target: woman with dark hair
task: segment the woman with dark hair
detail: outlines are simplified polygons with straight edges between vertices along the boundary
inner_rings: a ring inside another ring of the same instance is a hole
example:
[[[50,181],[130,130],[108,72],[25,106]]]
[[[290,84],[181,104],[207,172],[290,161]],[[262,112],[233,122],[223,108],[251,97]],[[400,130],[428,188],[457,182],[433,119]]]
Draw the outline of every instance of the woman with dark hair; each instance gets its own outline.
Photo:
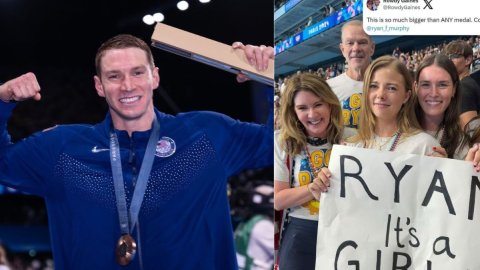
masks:
[[[445,55],[441,54],[437,54],[426,57],[421,63],[418,68],[415,78],[414,88],[416,93],[415,106],[416,115],[424,131],[435,137],[443,148],[436,149],[436,151],[442,155],[457,159],[464,159],[469,149],[468,140],[460,125],[459,109],[459,105],[461,94],[461,87],[456,69],[454,63]]]

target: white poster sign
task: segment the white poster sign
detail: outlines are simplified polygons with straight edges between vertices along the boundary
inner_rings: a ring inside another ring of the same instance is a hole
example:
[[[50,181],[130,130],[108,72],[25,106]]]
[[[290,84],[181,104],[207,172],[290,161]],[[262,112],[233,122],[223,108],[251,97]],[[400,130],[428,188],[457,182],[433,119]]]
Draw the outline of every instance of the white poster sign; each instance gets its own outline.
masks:
[[[380,151],[342,146],[334,146],[328,167],[332,173],[330,190],[321,196],[317,246],[316,270],[382,270],[386,269],[397,270],[468,270],[480,269],[480,174],[474,172],[472,163],[450,159]]]

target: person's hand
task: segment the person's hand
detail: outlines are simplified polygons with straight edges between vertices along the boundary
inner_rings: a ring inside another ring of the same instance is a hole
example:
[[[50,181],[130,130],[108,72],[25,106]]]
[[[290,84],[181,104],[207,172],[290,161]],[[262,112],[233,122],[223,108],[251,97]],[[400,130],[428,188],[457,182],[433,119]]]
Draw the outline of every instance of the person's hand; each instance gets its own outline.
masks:
[[[21,101],[32,98],[37,101],[41,99],[40,91],[40,87],[35,75],[33,73],[29,72],[6,82],[2,85],[0,85],[0,99],[5,102],[13,101]]]
[[[328,168],[324,167],[318,174],[316,178],[314,179],[312,183],[309,184],[308,188],[316,200],[319,200],[322,192],[328,192],[328,188],[330,187],[330,180],[331,174]]]
[[[445,148],[441,147],[433,147],[432,150],[433,150],[431,154],[427,155],[429,156],[438,157],[447,158],[448,156],[447,152],[446,152]]]
[[[475,143],[469,150],[465,158],[465,161],[470,161],[473,163],[474,169],[476,172],[480,172],[480,147],[478,143]]]
[[[249,63],[253,66],[259,71],[263,71],[268,69],[268,65],[269,59],[274,59],[274,51],[273,47],[262,45],[258,46],[250,45],[245,45],[241,42],[236,41],[232,45],[232,49],[239,49],[243,50],[247,59]],[[244,74],[237,74],[237,81],[242,83],[250,79]]]

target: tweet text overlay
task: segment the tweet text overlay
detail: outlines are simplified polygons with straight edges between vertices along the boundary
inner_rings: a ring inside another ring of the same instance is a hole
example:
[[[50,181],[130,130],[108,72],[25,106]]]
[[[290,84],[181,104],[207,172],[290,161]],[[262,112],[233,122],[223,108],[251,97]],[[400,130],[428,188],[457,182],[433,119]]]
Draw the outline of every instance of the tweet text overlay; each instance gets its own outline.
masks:
[[[480,13],[478,7],[480,7],[480,2],[468,0],[364,0],[364,14],[363,23],[365,31],[370,35],[480,35]]]

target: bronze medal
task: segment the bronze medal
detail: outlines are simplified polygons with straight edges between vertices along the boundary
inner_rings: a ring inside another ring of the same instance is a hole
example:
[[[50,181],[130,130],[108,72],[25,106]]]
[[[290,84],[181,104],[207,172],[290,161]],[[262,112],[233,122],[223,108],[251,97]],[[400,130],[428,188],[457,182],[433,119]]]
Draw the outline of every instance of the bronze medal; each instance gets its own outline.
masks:
[[[121,235],[116,245],[115,251],[115,255],[117,263],[122,266],[126,266],[131,263],[136,255],[137,244],[129,233],[135,228],[147,185],[148,179],[154,162],[155,154],[154,150],[159,137],[160,127],[156,115],[154,118],[152,131],[149,138],[146,149],[152,149],[149,151],[145,150],[144,158],[138,176],[138,180],[135,186],[133,195],[131,201],[130,209],[127,208],[127,204],[125,192],[125,188],[122,171],[120,148],[118,140],[112,124],[110,132],[110,160],[115,191],[115,195],[119,221],[120,225]],[[141,263],[141,258],[138,259]]]
[[[136,244],[135,240],[128,234],[123,234],[119,239],[117,243],[116,250],[116,259],[118,264],[124,266],[128,265],[133,259],[135,254],[137,245]]]

